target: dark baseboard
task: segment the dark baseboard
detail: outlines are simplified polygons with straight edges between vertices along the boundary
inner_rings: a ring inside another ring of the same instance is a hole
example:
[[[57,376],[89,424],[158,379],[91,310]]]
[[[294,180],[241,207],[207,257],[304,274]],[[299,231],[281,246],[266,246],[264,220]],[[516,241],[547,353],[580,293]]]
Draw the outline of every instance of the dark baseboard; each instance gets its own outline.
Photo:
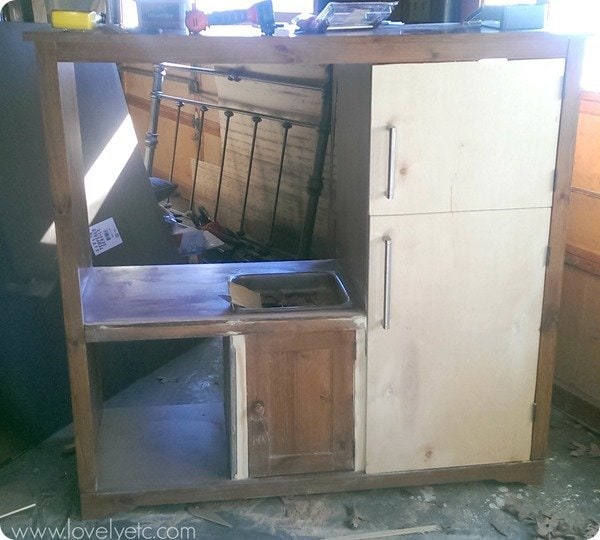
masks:
[[[600,408],[599,408],[569,391],[555,384],[553,388],[553,397],[552,402],[555,407],[575,418],[583,424],[595,431],[600,432]]]

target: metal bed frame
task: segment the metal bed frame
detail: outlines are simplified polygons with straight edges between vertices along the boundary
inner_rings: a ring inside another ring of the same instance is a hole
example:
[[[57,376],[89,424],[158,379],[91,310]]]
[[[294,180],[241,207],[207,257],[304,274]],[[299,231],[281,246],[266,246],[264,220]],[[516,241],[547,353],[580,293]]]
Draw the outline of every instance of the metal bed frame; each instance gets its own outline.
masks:
[[[189,104],[198,109],[199,115],[195,128],[197,132],[196,163],[199,163],[203,140],[203,132],[205,113],[210,110],[224,111],[225,125],[222,138],[221,159],[216,201],[213,217],[217,221],[222,193],[223,176],[226,160],[230,124],[236,115],[250,116],[253,123],[252,136],[246,178],[241,220],[237,234],[241,236],[245,235],[246,212],[251,189],[251,177],[256,143],[259,132],[259,124],[265,119],[280,123],[282,128],[281,149],[268,239],[261,243],[268,248],[272,246],[289,131],[297,125],[317,130],[316,146],[314,153],[312,172],[307,180],[306,187],[308,198],[298,245],[293,257],[299,259],[310,258],[311,249],[319,200],[324,184],[323,174],[327,148],[331,127],[332,105],[332,79],[331,68],[327,68],[325,81],[321,84],[312,84],[308,82],[273,76],[258,76],[244,73],[243,70],[235,69],[226,70],[170,63],[154,64],[149,123],[145,139],[145,150],[144,163],[148,172],[152,174],[155,149],[158,143],[158,124],[161,101],[169,101],[177,103],[177,115],[169,180],[172,184],[175,163],[179,129],[182,108]],[[308,122],[205,102],[163,93],[163,86],[168,69],[184,70],[190,73],[201,73],[224,77],[231,81],[238,82],[246,80],[313,90],[321,92],[321,113],[319,122]],[[198,166],[195,167],[189,208],[192,213],[198,178]]]

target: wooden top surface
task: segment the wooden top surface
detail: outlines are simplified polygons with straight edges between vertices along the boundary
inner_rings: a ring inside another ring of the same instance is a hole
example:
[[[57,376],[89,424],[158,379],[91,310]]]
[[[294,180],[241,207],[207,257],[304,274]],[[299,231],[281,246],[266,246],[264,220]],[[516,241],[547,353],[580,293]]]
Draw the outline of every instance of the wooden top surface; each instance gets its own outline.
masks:
[[[248,26],[228,27],[227,35],[214,34],[198,36],[172,35],[146,35],[130,33],[118,33],[101,28],[90,32],[43,30],[25,33],[25,39],[34,41],[41,47],[55,48],[57,61],[173,62],[190,63],[216,63],[231,64],[252,63],[315,64],[360,63],[374,64],[418,62],[464,61],[498,57],[512,59],[565,57],[570,37],[541,31],[513,32],[486,31],[458,24],[448,24],[381,26],[374,31],[334,32],[316,35],[278,36],[267,37],[258,35],[258,31]]]
[[[342,319],[357,320],[358,327],[365,314],[359,307],[281,311],[267,310],[257,313],[233,312],[229,300],[228,282],[230,277],[241,274],[320,271],[340,270],[334,260],[255,263],[147,266],[131,267],[96,267],[91,270],[83,295],[84,324],[90,341],[102,340],[126,327],[191,326],[211,326],[204,335],[224,335],[260,331],[256,324],[263,323],[266,329],[275,322],[283,321]]]

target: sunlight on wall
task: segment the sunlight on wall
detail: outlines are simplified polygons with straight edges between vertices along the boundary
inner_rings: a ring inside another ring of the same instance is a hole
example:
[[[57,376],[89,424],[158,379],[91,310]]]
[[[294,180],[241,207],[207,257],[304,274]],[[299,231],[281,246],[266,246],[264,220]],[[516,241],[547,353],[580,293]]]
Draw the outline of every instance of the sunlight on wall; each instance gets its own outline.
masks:
[[[85,175],[84,180],[88,211],[88,218],[90,223],[95,217],[120,175],[136,147],[137,139],[131,118],[128,114],[124,120]],[[55,224],[53,222],[40,241],[43,244],[56,244]]]
[[[551,0],[546,29],[551,31],[563,33],[580,33],[594,35],[587,40],[582,77],[582,89],[587,91],[600,92],[600,0]]]

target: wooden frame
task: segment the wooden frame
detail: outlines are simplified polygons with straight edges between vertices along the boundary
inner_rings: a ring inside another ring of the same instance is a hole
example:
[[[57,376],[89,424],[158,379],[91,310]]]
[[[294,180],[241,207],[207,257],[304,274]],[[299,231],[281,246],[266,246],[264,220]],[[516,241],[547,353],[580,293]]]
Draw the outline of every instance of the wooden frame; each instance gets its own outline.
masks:
[[[489,479],[535,483],[541,480],[548,432],[555,343],[565,240],[565,227],[577,118],[582,40],[543,32],[484,33],[453,26],[452,33],[434,26],[431,33],[411,33],[410,29],[382,28],[365,35],[347,34],[294,37],[220,37],[152,36],[117,34],[99,31],[90,33],[45,31],[26,35],[36,43],[44,126],[55,215],[77,447],[78,472],[83,517],[97,517],[115,510],[139,505],[381,488],[428,483]],[[230,479],[197,488],[117,492],[99,490],[96,471],[97,436],[100,419],[98,380],[91,355],[93,341],[169,338],[265,331],[308,324],[313,328],[364,328],[364,317],[360,311],[319,318],[302,317],[284,321],[261,319],[243,322],[231,331],[226,321],[190,320],[179,322],[171,320],[115,322],[111,325],[86,323],[85,296],[92,294],[96,271],[92,269],[87,238],[87,221],[78,115],[72,62],[229,63],[368,64],[457,61],[499,57],[511,59],[567,58],[550,239],[551,251],[546,278],[536,395],[537,410],[533,431],[532,461],[390,474],[332,473],[235,481]]]
[[[556,328],[560,303],[566,241],[566,225],[577,127],[583,50],[583,41],[575,40],[570,43],[566,58],[565,75],[563,90],[563,101],[559,134],[549,246],[550,251],[547,266],[543,305],[537,381],[535,394],[536,406],[534,421],[531,459],[544,459],[547,454],[547,441],[550,419],[552,388],[554,373],[556,342]]]

